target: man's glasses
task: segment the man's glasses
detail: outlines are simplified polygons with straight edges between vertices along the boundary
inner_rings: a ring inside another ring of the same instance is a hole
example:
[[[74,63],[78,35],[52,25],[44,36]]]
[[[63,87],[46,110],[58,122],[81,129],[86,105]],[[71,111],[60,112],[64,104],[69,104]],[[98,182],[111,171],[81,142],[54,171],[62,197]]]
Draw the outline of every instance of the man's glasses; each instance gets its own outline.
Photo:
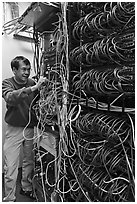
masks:
[[[23,72],[27,72],[25,71],[29,72],[33,69],[29,68],[27,68],[23,67],[25,68],[21,68],[19,69]]]

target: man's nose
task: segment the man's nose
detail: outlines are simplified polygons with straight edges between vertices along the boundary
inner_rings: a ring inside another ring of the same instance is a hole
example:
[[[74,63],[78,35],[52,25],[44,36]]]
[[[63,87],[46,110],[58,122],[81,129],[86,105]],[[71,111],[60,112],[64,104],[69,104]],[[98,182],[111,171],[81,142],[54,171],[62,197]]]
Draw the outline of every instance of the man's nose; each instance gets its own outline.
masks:
[[[30,69],[26,69],[25,72],[26,73],[30,73]]]

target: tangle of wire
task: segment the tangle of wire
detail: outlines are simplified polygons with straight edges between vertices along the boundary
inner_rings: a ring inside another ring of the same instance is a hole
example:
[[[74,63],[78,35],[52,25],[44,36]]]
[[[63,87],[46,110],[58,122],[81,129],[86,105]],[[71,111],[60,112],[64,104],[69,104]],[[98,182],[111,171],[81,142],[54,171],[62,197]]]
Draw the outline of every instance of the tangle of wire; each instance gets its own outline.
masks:
[[[38,103],[34,107],[37,116],[41,125],[41,130],[42,132],[46,131],[46,125],[54,125],[56,124],[59,128],[59,133],[60,135],[58,147],[58,155],[55,156],[55,160],[50,163],[56,163],[55,175],[56,173],[55,180],[55,184],[50,184],[48,176],[48,169],[50,164],[47,165],[46,172],[46,178],[45,182],[50,186],[55,188],[55,192],[60,194],[64,200],[64,194],[70,191],[73,187],[71,187],[66,191],[63,189],[65,188],[64,183],[65,183],[64,179],[67,180],[65,176],[66,172],[66,165],[64,157],[68,155],[68,141],[66,130],[66,125],[67,119],[66,121],[67,113],[66,107],[67,100],[65,92],[67,91],[68,77],[68,41],[66,17],[66,11],[67,3],[62,3],[61,10],[63,15],[59,14],[59,21],[58,30],[56,30],[54,41],[55,39],[56,43],[56,57],[55,64],[50,67],[48,74],[48,80],[47,84],[42,87],[40,91],[40,99]],[[59,184],[63,182],[63,188]],[[45,58],[48,58],[47,52]],[[65,59],[66,64],[63,63]]]
[[[102,71],[100,70],[94,69],[88,70],[90,71],[84,72],[79,78],[79,74],[76,74],[73,78],[73,85],[76,90],[80,90],[81,89],[85,91],[87,93],[91,93],[95,91],[98,93],[103,94],[107,94],[105,95],[111,94],[130,93],[134,93],[135,89],[134,69],[134,67],[128,67],[122,66],[124,67],[119,67],[112,69],[107,69]]]
[[[81,61],[82,66],[85,67],[89,67],[96,66],[108,63],[115,63],[119,65],[125,65],[130,64],[128,65],[134,64],[135,56],[135,36],[134,32],[130,32],[128,33],[124,33],[120,35],[114,36],[109,36],[97,41],[93,43],[87,43],[79,47],[74,48],[70,53],[70,60],[77,66],[79,66]]]
[[[57,40],[56,49],[61,53],[60,57],[56,52],[56,63],[50,67],[49,74],[49,81],[46,86],[43,86],[40,93],[40,99],[38,104],[34,108],[37,114],[39,121],[42,125],[42,132],[46,131],[46,124],[55,126],[55,124],[59,126],[59,130],[60,136],[58,146],[58,154],[47,166],[45,173],[45,181],[50,187],[54,187],[54,192],[60,195],[61,200],[65,202],[66,196],[69,192],[77,201],[76,196],[78,192],[82,193],[89,202],[92,200],[89,191],[83,186],[89,184],[89,190],[93,189],[94,192],[98,191],[93,200],[98,200],[102,197],[106,201],[128,201],[128,196],[126,192],[127,189],[133,193],[133,186],[134,182],[133,168],[134,151],[132,150],[130,159],[127,151],[130,149],[128,143],[130,137],[132,137],[132,131],[130,125],[121,119],[103,114],[97,114],[90,113],[80,117],[81,109],[78,105],[78,112],[76,111],[76,107],[70,109],[69,114],[67,114],[66,105],[67,107],[66,93],[68,93],[67,86],[68,69],[68,64],[63,65],[64,59],[68,62],[68,50],[65,49],[68,44],[67,33],[65,33],[67,24],[65,20],[67,4],[62,4],[62,10],[63,18],[60,14],[59,27],[59,31],[56,32],[57,36]],[[50,184],[48,174],[50,165],[55,162],[57,168],[55,182]],[[129,82],[128,77],[120,73],[123,71],[118,69],[113,72],[114,77],[127,83]],[[118,39],[114,38],[112,42],[115,46],[123,49],[122,44],[116,44],[117,41],[123,40],[122,38]],[[71,168],[72,178],[68,179],[68,169],[69,164]],[[115,175],[114,171],[118,166],[120,170],[120,174]],[[82,78],[85,87],[86,73]],[[86,135],[95,137],[93,139],[84,137]],[[87,160],[91,156],[91,161],[90,166]],[[113,143],[113,149],[111,145],[106,146],[109,140],[109,144]],[[69,138],[66,129],[67,126],[69,130]],[[100,166],[100,165],[104,166],[102,172]],[[94,50],[97,49],[97,45],[94,45]],[[111,75],[112,73],[106,72],[105,74]],[[95,74],[100,78],[100,73]],[[74,158],[78,154],[77,160]],[[134,147],[134,141],[131,146]],[[94,74],[90,73],[93,78]],[[83,51],[86,47],[82,47]],[[98,56],[96,50],[96,57]],[[64,31],[62,33],[62,27]],[[106,42],[104,41],[104,47]]]
[[[97,188],[99,194],[104,195],[105,201],[110,201],[111,199],[117,201],[128,201],[129,197],[126,194],[127,188],[131,192],[134,198],[134,155],[134,141],[130,147],[129,143],[130,139],[134,140],[132,137],[132,133],[130,125],[123,120],[119,118],[112,116],[104,114],[90,113],[85,114],[87,115],[82,115],[74,122],[73,127],[76,133],[74,140],[77,147],[77,153],[79,156],[77,160],[74,160],[74,168],[77,175],[81,184],[87,186],[87,182],[89,184],[89,188]],[[100,195],[96,195],[97,197]]]
[[[90,39],[91,42],[95,39],[94,35],[96,34],[96,38],[104,37],[109,35],[109,34],[117,32],[121,33],[123,30],[127,29],[127,24],[129,25],[130,23],[130,28],[134,29],[134,25],[133,23],[131,27],[131,20],[135,21],[134,17],[135,13],[135,6],[134,2],[118,2],[112,3],[103,3],[104,8],[100,10],[100,12],[94,9],[93,9],[95,5],[93,4],[91,11],[85,16],[84,16],[77,21],[74,25],[73,34],[74,39],[76,40],[80,40],[80,35],[82,34],[84,40],[86,40],[86,38]],[[99,9],[100,5],[98,5]]]

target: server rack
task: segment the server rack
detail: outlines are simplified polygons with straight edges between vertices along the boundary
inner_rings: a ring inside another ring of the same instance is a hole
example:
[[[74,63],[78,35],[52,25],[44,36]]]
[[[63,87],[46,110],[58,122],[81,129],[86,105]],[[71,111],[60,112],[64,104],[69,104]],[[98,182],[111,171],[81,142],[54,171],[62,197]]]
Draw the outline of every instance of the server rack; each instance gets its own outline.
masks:
[[[40,91],[41,97],[39,103],[34,107],[39,118],[40,127],[36,127],[35,157],[34,188],[38,202],[39,201],[87,202],[129,202],[134,201],[135,194],[134,190],[135,162],[134,130],[135,116],[135,11],[135,2],[81,2],[41,3],[32,3],[20,19],[21,24],[32,26],[34,30],[33,36],[35,44],[35,52],[34,59],[36,66],[35,70],[37,79],[40,75],[47,76],[49,81]],[[41,41],[42,47],[39,46]]]

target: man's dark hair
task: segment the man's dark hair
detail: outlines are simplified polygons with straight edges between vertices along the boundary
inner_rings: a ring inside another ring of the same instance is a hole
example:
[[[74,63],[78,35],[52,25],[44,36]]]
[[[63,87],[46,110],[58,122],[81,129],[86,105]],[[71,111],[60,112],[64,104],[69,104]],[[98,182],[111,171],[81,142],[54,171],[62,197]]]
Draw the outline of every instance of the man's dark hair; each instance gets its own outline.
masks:
[[[30,65],[30,61],[26,58],[23,56],[18,56],[14,58],[11,62],[11,67],[12,71],[14,66],[18,71],[19,65],[20,60],[21,61],[27,65]]]

